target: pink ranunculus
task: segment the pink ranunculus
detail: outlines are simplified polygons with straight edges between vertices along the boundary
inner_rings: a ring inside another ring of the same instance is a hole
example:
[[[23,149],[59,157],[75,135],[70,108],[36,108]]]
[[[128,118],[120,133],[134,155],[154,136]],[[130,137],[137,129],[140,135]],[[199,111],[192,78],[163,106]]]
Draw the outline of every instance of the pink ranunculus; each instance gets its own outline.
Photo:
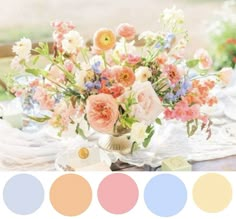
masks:
[[[132,69],[133,68],[130,68],[125,66],[123,67],[119,66],[115,68],[113,68],[113,72],[115,72],[114,74],[116,75],[116,79],[118,83],[122,84],[124,87],[128,87],[132,86],[135,81],[135,75]]]
[[[123,37],[127,39],[128,40],[130,40],[134,39],[136,32],[135,28],[133,28],[135,27],[127,23],[123,23],[119,25],[117,29],[117,32],[120,37]]]
[[[179,68],[176,66],[172,64],[167,64],[169,65],[164,65],[163,69],[163,73],[167,75],[167,77],[172,84],[175,84],[179,82],[182,77],[184,73],[183,69]]]
[[[86,110],[87,116],[88,121],[91,127],[97,131],[103,133],[111,134],[113,131],[114,125],[116,122],[119,116],[118,105],[116,101],[111,95],[102,93],[101,94],[89,96],[87,100]]]
[[[127,62],[132,65],[134,65],[140,62],[141,61],[141,57],[139,56],[134,55],[130,54],[129,54],[127,58]]]
[[[132,113],[138,121],[143,122],[147,123],[145,124],[150,124],[154,122],[157,117],[164,111],[164,109],[160,100],[154,90],[150,82],[146,81],[141,83],[137,82],[133,85],[133,90],[137,103],[132,106]]]
[[[207,51],[204,49],[199,49],[195,52],[194,57],[194,58],[199,60],[199,68],[205,70],[209,69],[210,68],[211,68],[213,62],[208,52],[209,51]]]
[[[61,83],[65,82],[65,76],[63,71],[58,68],[58,67],[54,65],[54,66],[51,67],[48,73],[48,78],[54,82],[58,82]]]

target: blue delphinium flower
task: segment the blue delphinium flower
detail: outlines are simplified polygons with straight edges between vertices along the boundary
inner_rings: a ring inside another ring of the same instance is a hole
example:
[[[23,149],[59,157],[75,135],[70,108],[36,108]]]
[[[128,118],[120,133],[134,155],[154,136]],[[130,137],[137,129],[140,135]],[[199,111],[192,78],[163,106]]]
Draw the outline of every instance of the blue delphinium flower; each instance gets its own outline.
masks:
[[[180,98],[180,97],[185,96],[189,89],[190,87],[191,89],[191,81],[188,79],[186,77],[180,86],[179,90],[174,94],[175,93],[168,93],[165,95],[165,99],[169,101],[173,101],[173,102]]]
[[[176,95],[175,95],[172,93],[168,93],[165,95],[165,99],[169,101],[176,101],[177,99]]]
[[[164,49],[170,49],[171,45],[172,44],[174,39],[175,39],[175,35],[172,33],[168,33],[165,39],[164,45]]]
[[[95,86],[93,82],[89,81],[85,83],[85,87],[90,90],[94,88]]]
[[[176,94],[178,97],[186,95],[186,94],[188,90],[191,86],[191,81],[188,79],[184,79],[183,83],[182,83],[180,88],[176,93]]]
[[[99,61],[95,62],[92,66],[93,71],[97,74],[100,74],[101,72],[100,68],[101,62],[102,61]]]
[[[101,90],[101,82],[99,81],[95,81],[94,84],[94,88],[99,90],[100,88]]]

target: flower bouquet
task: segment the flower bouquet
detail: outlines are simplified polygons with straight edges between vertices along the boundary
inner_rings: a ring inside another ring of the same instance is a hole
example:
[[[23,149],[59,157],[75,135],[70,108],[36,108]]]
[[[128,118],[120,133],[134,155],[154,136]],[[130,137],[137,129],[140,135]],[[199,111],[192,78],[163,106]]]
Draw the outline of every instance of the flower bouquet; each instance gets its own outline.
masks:
[[[137,36],[135,27],[126,23],[120,24],[115,31],[105,28],[100,29],[94,34],[92,45],[86,44],[80,33],[75,30],[75,26],[69,22],[53,22],[52,25],[54,29],[53,36],[54,41],[53,54],[50,54],[48,43],[39,43],[38,47],[33,49],[30,39],[23,38],[12,47],[16,55],[11,63],[13,68],[32,74],[37,78],[26,86],[15,84],[13,89],[16,95],[32,94],[33,99],[37,101],[41,108],[48,112],[39,118],[29,117],[40,122],[47,122],[58,130],[60,135],[72,127],[76,133],[86,138],[90,129],[106,135],[101,137],[100,146],[104,148],[118,151],[122,153],[129,153],[141,147],[147,147],[155,131],[155,123],[162,125],[162,119],[169,120],[176,120],[186,123],[187,133],[190,137],[195,133],[199,126],[207,132],[210,138],[210,127],[211,123],[207,115],[201,112],[201,108],[206,105],[211,106],[217,102],[216,97],[211,95],[211,91],[215,85],[215,80],[207,79],[208,71],[211,67],[212,61],[207,51],[200,48],[194,55],[193,59],[184,59],[184,52],[188,39],[188,34],[184,27],[184,16],[182,11],[174,7],[170,9],[165,9],[159,18],[164,30],[159,32],[145,31]],[[47,59],[48,64],[46,68],[37,68],[37,61],[41,58]],[[36,55],[31,55],[31,51],[35,51]]]

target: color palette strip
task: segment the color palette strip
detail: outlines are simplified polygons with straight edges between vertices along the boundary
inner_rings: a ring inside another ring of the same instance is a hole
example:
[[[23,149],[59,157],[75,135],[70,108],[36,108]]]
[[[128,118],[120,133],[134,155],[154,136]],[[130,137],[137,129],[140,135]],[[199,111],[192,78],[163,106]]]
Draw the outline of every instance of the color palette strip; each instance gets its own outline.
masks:
[[[65,174],[58,176],[58,173],[18,173],[13,176],[9,173],[1,173],[0,185],[2,190],[3,203],[0,203],[0,214],[13,219],[18,215],[32,215],[45,216],[49,214],[58,218],[66,216],[72,217],[79,216],[83,218],[87,218],[95,215],[100,216],[118,215],[124,218],[130,218],[130,216],[147,216],[148,218],[167,217],[183,218],[191,212],[193,212],[202,217],[206,214],[213,214],[216,219],[218,214],[220,219],[223,215],[227,215],[235,209],[236,204],[233,199],[233,188],[236,178],[234,173],[230,174],[208,173],[161,173],[153,172],[139,173],[135,172],[129,173],[85,173],[73,173]]]

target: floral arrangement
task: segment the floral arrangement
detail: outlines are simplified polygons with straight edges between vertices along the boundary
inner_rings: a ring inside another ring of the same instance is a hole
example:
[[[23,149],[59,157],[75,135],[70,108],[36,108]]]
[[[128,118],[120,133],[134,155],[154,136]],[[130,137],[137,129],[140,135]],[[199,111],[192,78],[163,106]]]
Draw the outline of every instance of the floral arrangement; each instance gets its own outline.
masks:
[[[214,66],[216,70],[220,69],[225,66],[234,68],[236,63],[236,27],[235,29],[236,21],[236,2],[235,0],[231,0],[229,1],[225,1],[223,5],[221,10],[216,14],[217,16],[213,19],[215,20],[211,23],[208,33],[209,31],[210,43],[210,50],[213,56],[214,60]]]
[[[135,27],[124,22],[118,26],[115,34],[113,30],[105,28],[100,29],[94,34],[92,46],[86,45],[84,40],[73,24],[69,22],[53,22],[54,54],[50,55],[48,43],[39,43],[38,47],[33,50],[31,40],[23,38],[12,47],[16,55],[11,63],[13,68],[33,74],[36,78],[27,86],[14,84],[14,91],[17,96],[31,93],[42,109],[47,110],[47,115],[33,119],[43,122],[47,121],[53,126],[59,129],[59,135],[72,126],[77,134],[86,137],[90,128],[100,133],[115,135],[126,133],[133,144],[132,150],[142,146],[147,147],[155,131],[154,123],[161,125],[162,119],[171,120],[177,120],[186,123],[188,136],[194,135],[199,126],[207,131],[209,136],[211,123],[207,115],[200,111],[203,106],[211,106],[217,102],[216,97],[210,94],[215,85],[215,80],[207,79],[208,71],[212,65],[212,60],[205,49],[199,49],[194,55],[193,59],[184,59],[184,52],[188,39],[188,34],[184,27],[184,16],[182,11],[174,7],[170,9],[165,9],[160,18],[164,30],[159,32],[146,31],[138,35],[135,41],[136,31]],[[37,68],[37,60],[43,56],[50,64],[45,68]],[[30,54],[32,50],[37,53],[34,57]],[[138,41],[143,46],[136,46]]]

